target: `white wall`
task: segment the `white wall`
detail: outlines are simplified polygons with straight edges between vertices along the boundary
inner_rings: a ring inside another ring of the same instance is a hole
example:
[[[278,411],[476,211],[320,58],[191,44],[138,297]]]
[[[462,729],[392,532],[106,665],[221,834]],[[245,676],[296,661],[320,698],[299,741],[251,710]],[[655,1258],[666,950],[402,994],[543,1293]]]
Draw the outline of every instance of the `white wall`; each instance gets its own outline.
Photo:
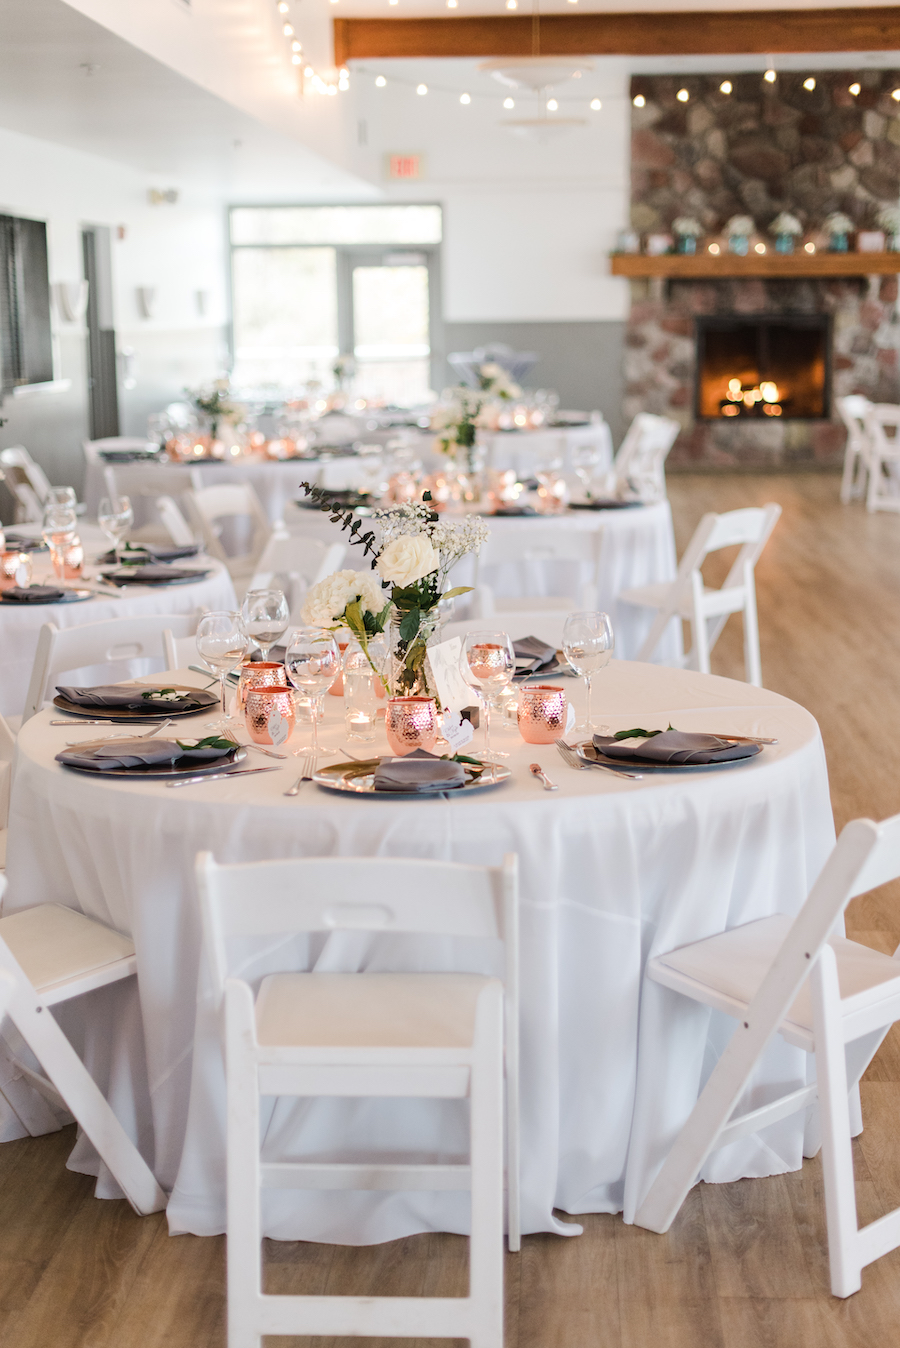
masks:
[[[104,159],[0,129],[0,211],[47,221],[50,281],[74,281],[82,278],[81,227],[87,224],[109,225],[113,231],[114,315],[120,349],[132,349],[134,388],[120,387],[120,412],[123,433],[143,433],[146,411],[177,395],[185,382],[200,382],[215,376],[223,368],[227,307],[225,222],[220,202],[194,198],[185,191],[175,206],[150,206],[147,188],[157,184],[146,175]],[[6,398],[1,413],[8,423],[0,429],[0,445],[24,443],[44,465],[54,481],[80,484],[82,439],[87,435],[86,335],[82,324],[62,323],[53,316],[57,378],[71,380],[69,391]],[[135,294],[138,284],[157,288],[157,305],[152,319],[140,319]],[[207,291],[207,314],[197,312],[196,290]],[[115,238],[118,227],[124,227],[124,239]]]

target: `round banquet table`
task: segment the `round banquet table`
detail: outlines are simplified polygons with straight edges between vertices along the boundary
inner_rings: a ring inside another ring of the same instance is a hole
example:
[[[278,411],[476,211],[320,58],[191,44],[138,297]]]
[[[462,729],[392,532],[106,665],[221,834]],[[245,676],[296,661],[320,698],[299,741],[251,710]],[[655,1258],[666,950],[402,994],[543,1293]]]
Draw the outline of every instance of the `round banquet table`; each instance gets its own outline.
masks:
[[[671,508],[667,499],[656,503],[626,508],[591,511],[568,510],[560,516],[487,516],[491,533],[524,537],[553,525],[563,524],[568,530],[603,531],[598,579],[598,606],[611,615],[616,635],[616,656],[622,659],[636,659],[654,618],[654,611],[619,602],[618,597],[625,589],[669,581],[675,578],[677,567]],[[574,575],[575,566],[538,559],[481,568],[482,578],[500,598],[542,597],[557,594],[574,595],[587,574]],[[291,514],[291,533],[327,542],[344,541],[347,536],[321,511],[303,508]],[[680,624],[671,622],[653,654],[654,663],[680,665],[683,647]],[[451,586],[474,584],[475,559],[470,555],[455,567],[447,583]],[[367,570],[371,559],[363,556],[363,548],[347,546],[343,567]],[[457,600],[456,617],[467,616],[466,600]],[[528,634],[514,630],[514,640]]]
[[[238,607],[230,575],[219,562],[204,556],[188,559],[183,566],[209,570],[209,574],[200,580],[168,585],[144,586],[130,585],[109,596],[96,595],[86,601],[42,604],[0,604],[0,650],[3,654],[3,672],[0,681],[0,716],[13,717],[20,715],[24,709],[41,627],[50,621],[60,628],[84,625],[116,618],[156,614],[181,614]],[[147,660],[119,662],[114,666],[73,671],[67,681],[86,685],[137,676],[151,671]],[[110,545],[97,526],[78,524],[87,560],[105,551]],[[48,552],[32,553],[34,583],[55,583]],[[84,578],[85,588],[97,574],[97,567],[86,563]],[[15,526],[16,533],[25,533],[27,526]],[[77,586],[79,581],[65,582]]]
[[[119,984],[56,1010],[167,1191],[170,1231],[212,1234],[225,1229],[224,1080],[217,1021],[201,956],[200,921],[193,877],[194,855],[207,848],[222,862],[310,856],[419,857],[492,866],[515,850],[521,866],[522,1179],[524,1232],[569,1230],[552,1211],[633,1213],[728,1036],[730,1023],[641,978],[647,956],[775,911],[796,912],[834,843],[824,752],[816,722],[806,710],[771,692],[712,676],[620,661],[596,679],[595,705],[610,727],[666,727],[774,736],[779,742],[737,766],[647,775],[640,782],[564,765],[553,746],[525,746],[511,724],[498,729],[496,743],[510,752],[511,780],[467,798],[389,799],[338,795],[306,782],[295,799],[282,795],[299,771],[294,756],[273,772],[168,790],[162,782],[105,780],[64,770],[53,758],[72,731],[52,728],[44,711],[21,731],[10,821],[8,912],[49,901],[72,905],[135,938],[138,986]],[[267,1156],[313,1159],[348,1149],[360,1158],[413,1149],[425,1159],[464,1151],[467,1126],[462,1102],[268,1101],[264,1131]],[[264,1229],[271,1237],[373,1244],[423,1230],[465,1231],[468,1199],[460,1194],[279,1193],[265,1195]],[[252,982],[277,969],[453,968],[459,953],[451,941],[335,933],[325,938],[240,943],[231,950],[235,971]],[[802,1123],[792,1118],[717,1152],[702,1173],[716,1181],[783,1172],[801,1165]],[[752,1089],[805,1080],[805,1054],[778,1041],[769,1047]],[[82,1138],[68,1164],[99,1177],[98,1194],[117,1192]],[[328,697],[323,744],[344,746],[341,701]],[[526,768],[538,761],[560,788],[547,794]],[[484,971],[493,971],[497,951],[479,953]],[[386,752],[381,729],[374,750]]]

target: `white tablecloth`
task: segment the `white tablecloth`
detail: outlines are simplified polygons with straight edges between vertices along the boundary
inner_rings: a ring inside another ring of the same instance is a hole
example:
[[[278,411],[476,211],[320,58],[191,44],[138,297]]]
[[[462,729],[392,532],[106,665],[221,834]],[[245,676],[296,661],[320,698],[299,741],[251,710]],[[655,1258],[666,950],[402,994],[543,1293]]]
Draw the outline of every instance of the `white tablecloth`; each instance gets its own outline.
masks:
[[[491,432],[479,431],[479,443],[485,447],[487,467],[500,470],[513,469],[522,477],[527,477],[557,462],[568,473],[572,472],[572,453],[575,448],[586,445],[595,446],[599,455],[595,471],[599,476],[611,469],[613,461],[613,448],[610,428],[604,420],[580,426],[562,427],[550,427],[533,430]]]
[[[0,604],[0,651],[2,655],[2,673],[0,677],[0,714],[8,717],[20,715],[24,708],[41,626],[49,622],[65,628],[136,615],[196,613],[200,610],[235,609],[237,602],[230,576],[221,564],[209,558],[194,558],[183,565],[210,568],[211,574],[199,581],[165,586],[130,586],[120,591],[120,597],[95,597],[82,602],[33,605]],[[120,662],[114,666],[73,671],[68,682],[95,683],[138,676],[152,671],[153,666],[145,660]],[[88,559],[94,557],[110,545],[96,526],[78,525]],[[35,583],[54,583],[48,553],[32,554]],[[85,585],[98,569],[94,565],[87,565]]]
[[[184,479],[183,491],[191,488],[190,471],[199,471],[202,486],[206,487],[225,483],[248,482],[258,496],[271,523],[282,519],[286,503],[299,496],[299,483],[310,471],[310,461],[278,461],[249,458],[226,462],[204,462],[181,466]],[[84,495],[88,514],[95,516],[100,499],[107,494],[104,469],[115,465],[88,461],[86,465]],[[147,465],[128,463],[129,477],[136,468],[146,477],[148,489],[153,494],[153,476],[160,466],[151,461]],[[141,502],[136,500],[136,526],[156,521],[146,509],[140,510]],[[166,474],[179,469],[179,465],[165,464]]]
[[[569,511],[557,517],[490,517],[487,522],[492,532],[522,535],[562,522],[571,530],[602,530],[603,536],[598,583],[598,604],[614,621],[617,658],[634,659],[639,652],[653,619],[653,612],[617,602],[624,589],[673,580],[677,567],[671,510],[668,500],[650,505],[606,511]],[[492,587],[497,596],[504,598],[538,597],[557,594],[575,595],[584,575],[574,574],[575,568],[544,560],[483,568],[482,579]],[[322,512],[304,508],[290,514],[290,532],[328,542],[345,540],[347,535]],[[681,630],[675,622],[670,624],[654,655],[654,663],[678,665],[682,654]],[[453,586],[473,584],[475,573],[474,558],[466,558],[454,569],[449,583]],[[362,547],[349,546],[341,566],[367,570],[371,559],[364,556]],[[456,616],[467,617],[467,600],[457,601]],[[527,634],[512,631],[514,639]]]
[[[135,991],[120,985],[61,1013],[167,1190],[171,1231],[207,1234],[224,1230],[224,1080],[217,1022],[201,967],[200,924],[192,871],[196,852],[209,848],[221,862],[311,855],[414,856],[493,865],[512,849],[521,861],[523,1230],[558,1230],[552,1210],[634,1213],[654,1167],[689,1110],[728,1030],[717,1018],[641,980],[648,955],[775,911],[796,912],[834,842],[824,753],[816,723],[806,710],[770,692],[711,676],[621,661],[596,680],[595,707],[615,729],[639,724],[774,735],[780,742],[742,766],[647,777],[640,783],[565,766],[553,747],[524,746],[513,728],[500,729],[497,741],[511,751],[512,781],[472,797],[407,801],[348,798],[306,784],[296,800],[282,796],[298,770],[294,757],[280,771],[170,791],[161,783],[107,782],[65,771],[52,758],[71,731],[51,728],[43,712],[23,728],[11,812],[7,912],[50,900],[74,906],[135,937],[144,1036],[139,1032]],[[460,1152],[465,1144],[465,1106],[449,1102],[347,1102],[279,1103],[267,1118],[266,1150],[275,1157],[350,1147],[366,1155],[410,1147],[427,1154]],[[428,1229],[466,1230],[467,1199],[456,1194],[308,1194],[284,1191],[266,1196],[265,1230],[274,1237],[370,1243]],[[454,967],[453,943],[409,943],[336,934],[320,945],[243,945],[233,952],[242,976],[254,981],[277,968],[374,969],[399,961],[411,968]],[[801,1165],[801,1125],[791,1119],[717,1153],[703,1174],[721,1180],[786,1171]],[[757,1087],[803,1079],[806,1055],[777,1042],[759,1071]],[[325,743],[342,744],[341,702],[328,699]],[[560,787],[549,795],[526,770],[538,760]],[[69,1164],[97,1174],[83,1141]]]

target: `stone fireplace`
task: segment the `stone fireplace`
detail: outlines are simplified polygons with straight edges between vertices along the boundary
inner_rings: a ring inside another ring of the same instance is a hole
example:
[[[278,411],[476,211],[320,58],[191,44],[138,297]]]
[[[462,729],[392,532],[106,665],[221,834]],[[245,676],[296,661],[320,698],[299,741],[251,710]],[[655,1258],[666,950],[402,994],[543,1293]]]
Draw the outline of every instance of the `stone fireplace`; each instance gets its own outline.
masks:
[[[865,255],[859,256],[859,275],[805,277],[733,276],[634,279],[625,342],[625,414],[649,411],[677,418],[683,428],[669,459],[671,467],[829,467],[841,461],[845,434],[834,408],[834,397],[859,392],[877,401],[900,402],[899,333],[896,276],[867,276]],[[770,86],[757,74],[634,78],[631,95],[642,94],[645,106],[633,107],[632,224],[640,232],[669,231],[676,216],[693,215],[711,235],[717,235],[732,214],[752,215],[761,241],[772,247],[768,224],[784,209],[797,216],[821,253],[826,239],[816,233],[828,212],[842,210],[860,230],[876,228],[879,208],[900,200],[900,105],[889,96],[900,83],[898,71],[784,73]],[[729,380],[739,380],[742,395],[773,382],[785,398],[742,400],[737,411],[725,412]],[[733,84],[730,96],[719,91],[726,78]],[[854,80],[861,86],[858,97],[848,91]],[[686,88],[689,102],[679,102],[677,93]],[[733,357],[743,368],[725,369]],[[782,362],[780,379],[772,359]]]

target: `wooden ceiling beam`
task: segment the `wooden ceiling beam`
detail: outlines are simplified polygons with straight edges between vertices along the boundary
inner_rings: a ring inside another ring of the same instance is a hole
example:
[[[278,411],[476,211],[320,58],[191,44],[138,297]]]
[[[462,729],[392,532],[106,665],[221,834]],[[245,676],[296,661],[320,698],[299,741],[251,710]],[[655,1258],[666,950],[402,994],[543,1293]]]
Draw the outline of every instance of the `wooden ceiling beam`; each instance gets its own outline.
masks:
[[[418,57],[497,57],[534,55],[598,55],[661,56],[762,54],[775,56],[779,53],[900,50],[900,6],[803,10],[623,13],[587,13],[545,16],[540,19],[538,54],[534,46],[535,25],[531,16],[377,19],[347,18],[334,20],[335,61],[340,66],[351,60]]]

